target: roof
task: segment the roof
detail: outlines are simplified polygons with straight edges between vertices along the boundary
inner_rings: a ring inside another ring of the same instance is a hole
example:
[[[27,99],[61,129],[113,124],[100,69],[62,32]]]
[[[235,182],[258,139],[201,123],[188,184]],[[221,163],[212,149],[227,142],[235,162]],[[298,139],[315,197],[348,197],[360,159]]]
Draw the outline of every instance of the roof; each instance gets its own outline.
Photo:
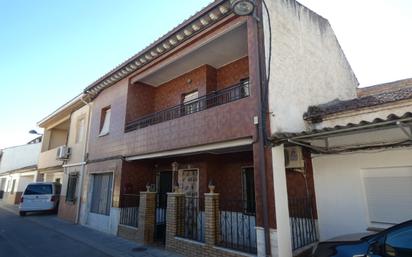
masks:
[[[395,91],[389,91],[373,95],[369,95],[362,97],[341,101],[343,100],[335,100],[331,102],[325,104],[314,106],[310,106],[307,111],[303,116],[304,119],[316,123],[321,122],[325,116],[342,112],[361,109],[395,102],[403,100],[412,99],[412,86],[407,88],[403,88]]]
[[[389,91],[393,91],[398,90],[403,88],[412,87],[412,78],[406,78],[408,79],[404,79],[386,83],[371,86],[360,88],[358,88],[357,93],[358,97],[361,97],[369,95],[373,95]]]
[[[272,137],[272,141],[284,141],[288,139],[299,139],[319,137],[323,137],[329,135],[343,133],[351,131],[358,131],[368,129],[374,129],[382,127],[395,126],[401,122],[409,123],[412,122],[412,112],[407,112],[402,115],[390,114],[385,119],[379,118],[375,118],[374,120],[370,121],[363,120],[358,123],[348,123],[344,125],[339,125],[332,127],[327,127],[320,129],[314,129],[309,131],[305,131],[294,133],[277,133]]]
[[[47,123],[51,121],[55,118],[61,118],[61,117],[63,113],[63,117],[66,112],[70,113],[80,108],[84,105],[83,99],[85,95],[81,93],[63,105],[47,116],[37,123],[39,127],[45,127]]]
[[[230,2],[227,0],[216,0],[183,22],[147,47],[130,58],[100,78],[84,89],[84,92],[93,96],[97,96],[100,92],[109,87],[138,70],[141,69],[161,56],[169,52],[189,39],[215,24],[232,13],[230,6]]]

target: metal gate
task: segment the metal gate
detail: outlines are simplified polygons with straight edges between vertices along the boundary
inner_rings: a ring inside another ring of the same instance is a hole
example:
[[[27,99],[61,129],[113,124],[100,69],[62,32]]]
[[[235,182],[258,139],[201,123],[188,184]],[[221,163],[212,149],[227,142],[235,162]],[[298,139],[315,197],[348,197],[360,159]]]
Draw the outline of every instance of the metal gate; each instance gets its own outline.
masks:
[[[156,196],[156,207],[155,222],[154,241],[158,242],[163,243],[165,242],[166,234],[166,218],[167,198],[167,194],[163,193],[158,193]]]
[[[318,235],[315,221],[313,211],[313,205],[311,197],[297,198],[289,197],[289,203],[290,221],[291,227],[292,245],[292,249],[295,250],[303,247],[309,245],[318,241]]]

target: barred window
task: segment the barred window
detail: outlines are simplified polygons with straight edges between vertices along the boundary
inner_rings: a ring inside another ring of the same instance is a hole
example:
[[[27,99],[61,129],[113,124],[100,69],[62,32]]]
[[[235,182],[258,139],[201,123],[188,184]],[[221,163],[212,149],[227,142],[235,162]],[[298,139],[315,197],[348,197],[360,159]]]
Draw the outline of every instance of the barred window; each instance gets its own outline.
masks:
[[[69,174],[67,187],[66,200],[68,202],[75,202],[76,198],[76,191],[78,178],[79,176],[77,172],[75,173],[71,173]]]

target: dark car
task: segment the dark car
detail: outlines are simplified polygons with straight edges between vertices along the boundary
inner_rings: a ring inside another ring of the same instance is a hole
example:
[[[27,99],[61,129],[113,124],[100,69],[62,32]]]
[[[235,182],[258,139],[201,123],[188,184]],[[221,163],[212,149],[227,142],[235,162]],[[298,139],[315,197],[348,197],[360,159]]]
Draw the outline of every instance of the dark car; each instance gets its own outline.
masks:
[[[399,224],[378,233],[365,236],[366,235],[352,235],[346,238],[338,238],[328,241],[320,242],[314,249],[312,257],[412,257],[412,220]]]

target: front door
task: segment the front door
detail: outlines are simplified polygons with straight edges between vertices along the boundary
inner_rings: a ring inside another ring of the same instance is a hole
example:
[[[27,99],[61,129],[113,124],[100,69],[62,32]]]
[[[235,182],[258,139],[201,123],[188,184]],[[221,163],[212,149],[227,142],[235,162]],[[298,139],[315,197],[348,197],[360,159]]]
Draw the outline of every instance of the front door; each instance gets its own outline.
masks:
[[[165,243],[166,218],[167,198],[167,193],[172,191],[172,172],[170,171],[159,172],[158,178],[158,182],[157,187],[158,187],[156,199],[156,206],[155,225],[154,241]]]

